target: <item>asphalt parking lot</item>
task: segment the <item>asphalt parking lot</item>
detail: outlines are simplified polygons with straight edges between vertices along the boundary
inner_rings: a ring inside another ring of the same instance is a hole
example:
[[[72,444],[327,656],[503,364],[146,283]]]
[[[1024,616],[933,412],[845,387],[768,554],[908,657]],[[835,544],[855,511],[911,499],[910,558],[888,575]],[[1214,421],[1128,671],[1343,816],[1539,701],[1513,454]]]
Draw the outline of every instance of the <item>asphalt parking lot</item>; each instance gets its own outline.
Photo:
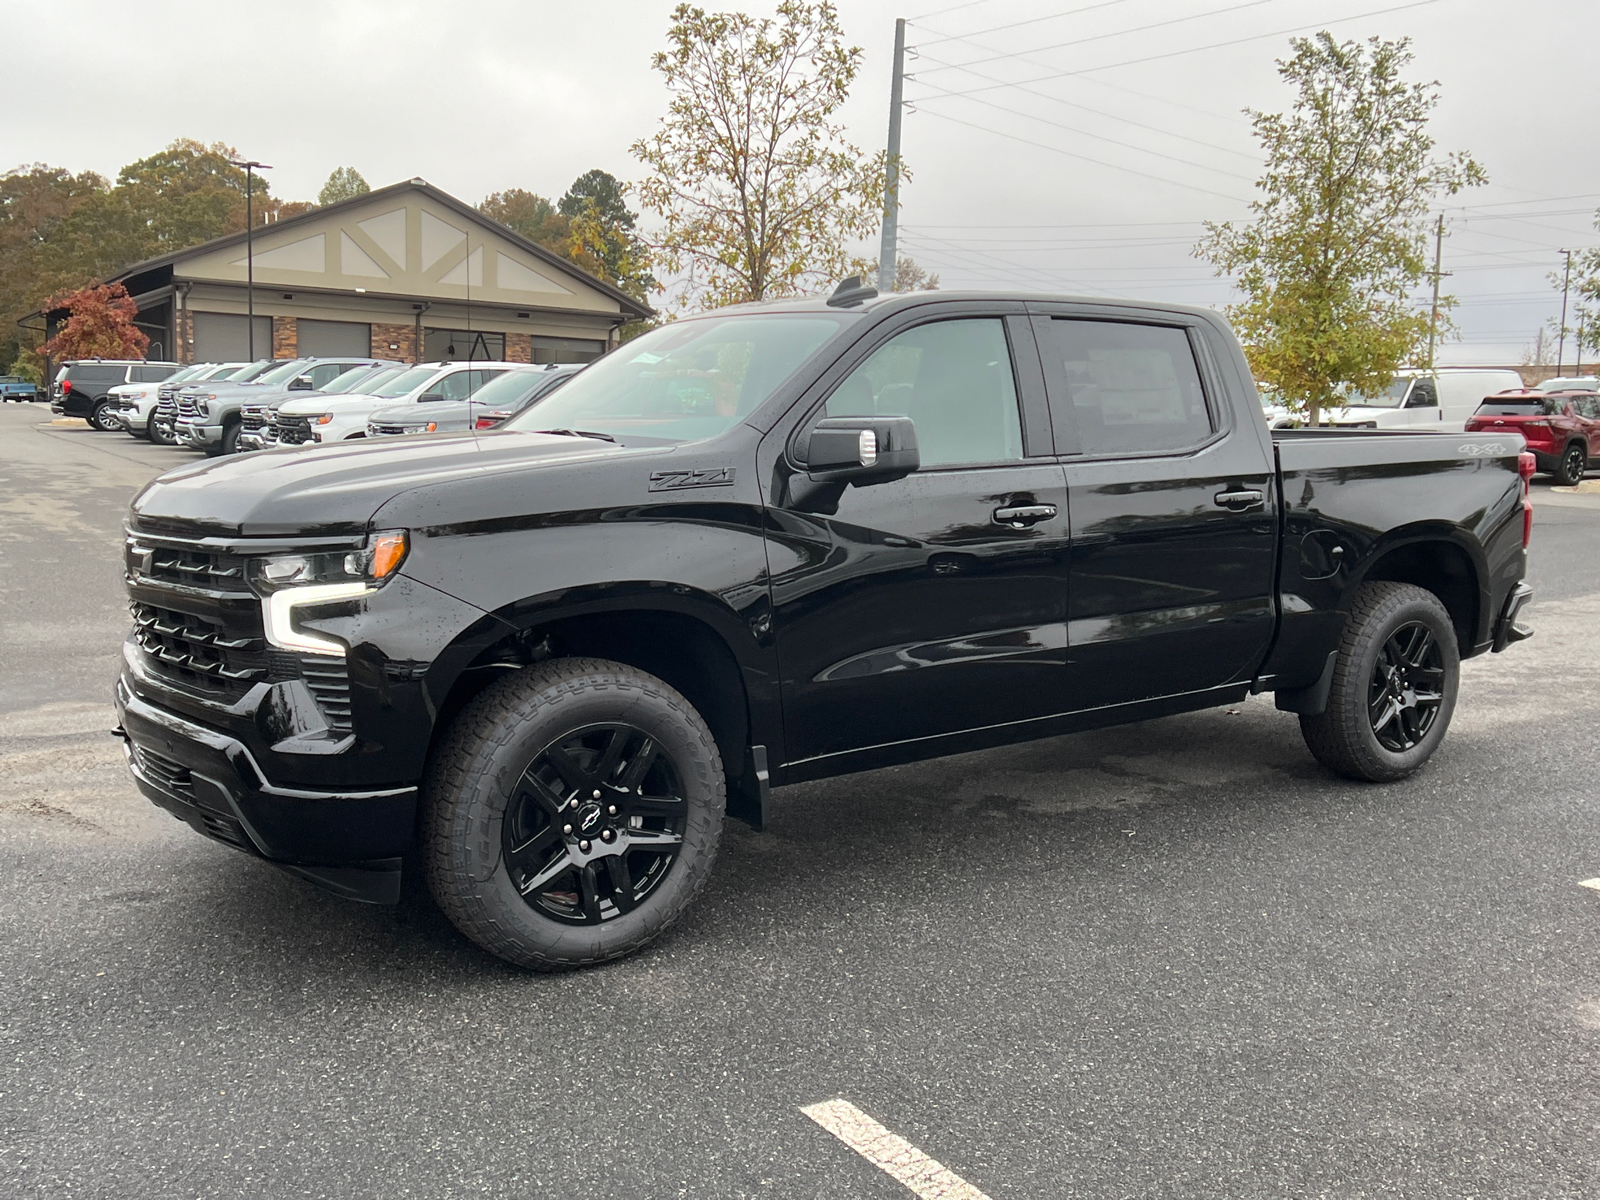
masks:
[[[42,405],[1,405],[0,423],[0,1196],[903,1197],[912,1194],[800,1110],[844,1099],[967,1181],[986,1197],[1592,1197],[1600,1191],[1600,902],[1595,787],[1600,686],[1600,496],[1536,488],[1534,640],[1468,663],[1452,732],[1428,769],[1393,787],[1352,785],[1325,774],[1269,701],[778,790],[768,833],[731,823],[711,887],[677,930],[638,958],[556,978],[519,973],[465,943],[414,887],[398,909],[350,905],[202,839],[136,794],[111,736],[109,695],[127,616],[120,585],[120,514],[142,483],[190,455],[50,421]]]

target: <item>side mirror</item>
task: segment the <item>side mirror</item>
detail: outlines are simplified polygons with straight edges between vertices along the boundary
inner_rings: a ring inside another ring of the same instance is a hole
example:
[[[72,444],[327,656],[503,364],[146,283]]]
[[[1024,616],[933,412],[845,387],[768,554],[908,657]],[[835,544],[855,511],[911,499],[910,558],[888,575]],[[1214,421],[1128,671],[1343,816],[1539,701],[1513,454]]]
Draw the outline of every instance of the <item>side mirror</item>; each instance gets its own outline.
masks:
[[[913,420],[908,417],[849,416],[824,418],[813,428],[807,444],[806,474],[812,481],[846,483],[861,486],[903,478],[919,469],[920,459]]]
[[[418,403],[429,402],[439,402],[443,401],[447,398],[440,392],[425,393],[418,397]]]
[[[289,385],[288,390],[312,390],[313,382],[311,375],[307,374],[296,377]]]

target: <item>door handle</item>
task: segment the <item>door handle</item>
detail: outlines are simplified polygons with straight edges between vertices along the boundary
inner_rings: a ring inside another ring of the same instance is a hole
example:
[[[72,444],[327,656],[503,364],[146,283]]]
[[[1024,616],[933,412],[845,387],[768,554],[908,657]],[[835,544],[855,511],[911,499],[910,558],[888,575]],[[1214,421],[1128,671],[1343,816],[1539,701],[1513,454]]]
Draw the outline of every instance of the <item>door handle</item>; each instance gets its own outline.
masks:
[[[1264,493],[1257,489],[1240,489],[1216,493],[1213,498],[1216,505],[1235,511],[1246,511],[1264,505]]]
[[[1056,506],[1048,504],[1035,504],[1003,507],[993,510],[993,520],[997,523],[1020,529],[1028,527],[1036,523],[1053,519],[1057,514]]]

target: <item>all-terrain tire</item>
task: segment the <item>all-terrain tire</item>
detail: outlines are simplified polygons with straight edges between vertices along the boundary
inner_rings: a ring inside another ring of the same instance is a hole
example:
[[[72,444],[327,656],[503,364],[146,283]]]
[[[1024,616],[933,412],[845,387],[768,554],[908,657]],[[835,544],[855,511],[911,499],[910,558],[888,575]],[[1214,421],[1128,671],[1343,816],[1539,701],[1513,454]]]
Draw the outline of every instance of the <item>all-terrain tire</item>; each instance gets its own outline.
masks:
[[[1438,596],[1414,585],[1380,580],[1359,586],[1340,644],[1327,707],[1322,714],[1300,716],[1302,735],[1315,758],[1330,770],[1353,779],[1384,783],[1404,778],[1420,768],[1434,753],[1448,729],[1459,686],[1460,660],[1454,625]],[[1437,644],[1442,675],[1439,690],[1443,694],[1427,731],[1413,747],[1399,751],[1383,744],[1373,726],[1370,689],[1387,641],[1400,630],[1419,624],[1431,632]]]
[[[518,965],[544,971],[571,969],[623,957],[653,941],[681,916],[705,884],[720,844],[726,804],[725,774],[717,745],[703,718],[681,694],[660,679],[631,666],[593,658],[554,659],[511,674],[484,690],[461,710],[437,748],[424,781],[422,846],[430,891],[441,910],[460,932],[489,952]],[[623,722],[650,735],[673,765],[683,793],[682,843],[668,872],[636,907],[591,925],[555,921],[521,895],[503,850],[502,825],[523,774],[549,747],[578,730],[613,722]]]

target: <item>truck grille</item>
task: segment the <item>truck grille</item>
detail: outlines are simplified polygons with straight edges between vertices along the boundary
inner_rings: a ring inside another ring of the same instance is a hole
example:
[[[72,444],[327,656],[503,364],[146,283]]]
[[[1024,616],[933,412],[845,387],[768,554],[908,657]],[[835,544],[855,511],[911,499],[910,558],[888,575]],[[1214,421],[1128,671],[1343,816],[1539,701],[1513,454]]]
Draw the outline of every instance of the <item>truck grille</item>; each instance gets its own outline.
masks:
[[[128,565],[129,572],[153,581],[243,595],[251,593],[245,577],[244,560],[240,557],[192,547],[146,546],[131,538],[127,543]]]
[[[156,411],[157,415],[170,417],[176,414],[176,397],[173,391],[162,389],[158,394],[158,399]]]
[[[265,406],[244,406],[241,413],[241,429],[245,431],[259,431],[265,428],[271,421]]]
[[[177,399],[177,414],[181,417],[187,417],[192,418],[198,415],[194,398],[180,395]]]
[[[404,435],[407,431],[407,427],[402,423],[371,423],[368,427],[369,434],[378,435]]]
[[[134,637],[153,670],[160,676],[202,691],[231,699],[239,697],[268,675],[264,639],[258,631],[255,636],[227,630],[203,618],[142,602],[131,604],[135,625]]]
[[[274,427],[277,439],[282,444],[303,444],[312,441],[312,436],[310,418],[306,416],[278,414],[274,419]]]

